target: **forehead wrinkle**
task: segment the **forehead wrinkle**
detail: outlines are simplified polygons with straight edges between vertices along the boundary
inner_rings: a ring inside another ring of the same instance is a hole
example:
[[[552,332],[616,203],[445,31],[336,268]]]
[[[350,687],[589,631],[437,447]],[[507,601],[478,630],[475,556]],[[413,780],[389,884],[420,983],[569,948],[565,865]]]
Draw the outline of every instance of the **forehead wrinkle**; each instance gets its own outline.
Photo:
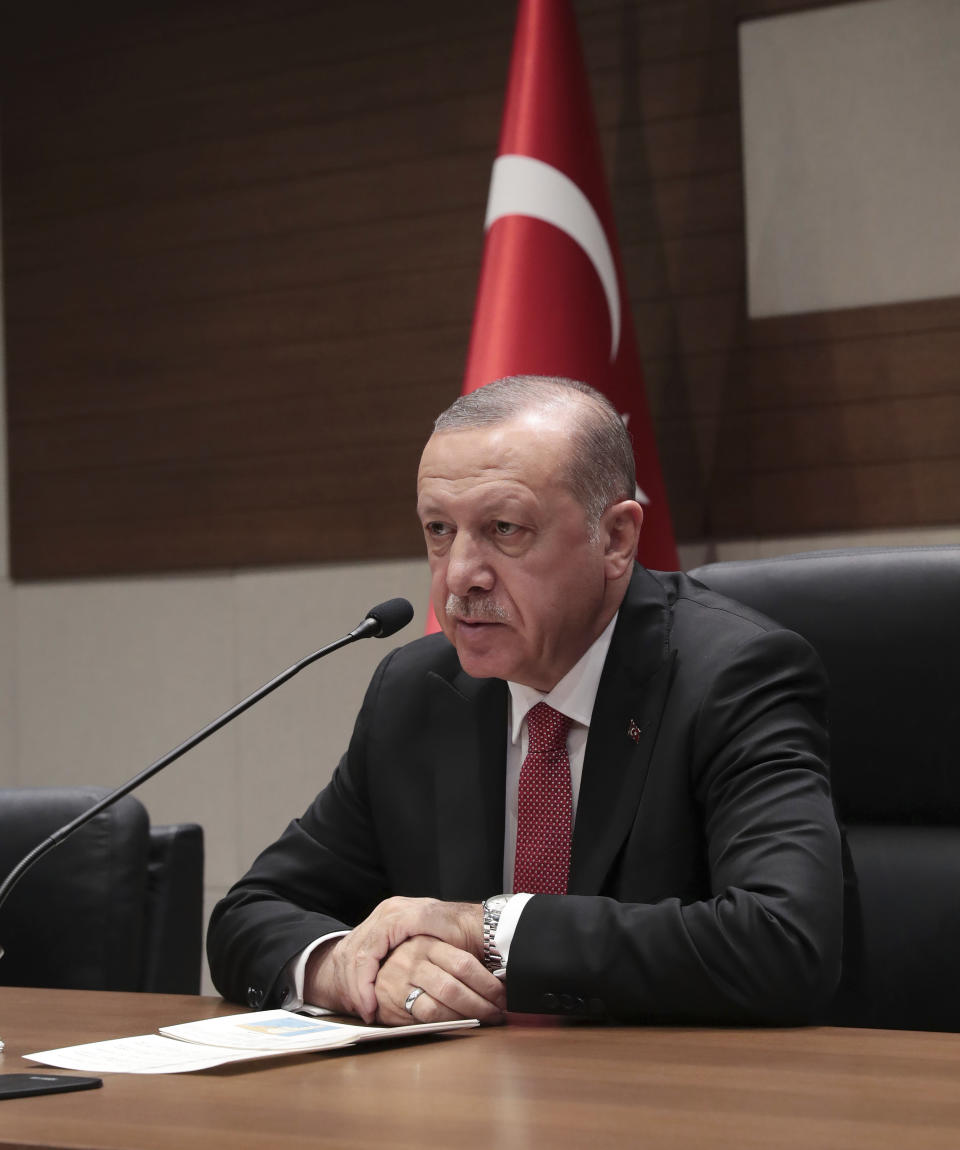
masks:
[[[420,490],[417,503],[420,514],[429,514],[434,508],[438,512],[453,510],[464,510],[482,517],[495,514],[497,518],[504,518],[503,513],[521,512],[528,515],[532,509],[541,507],[542,501],[538,495],[522,482],[498,478],[482,483],[471,482],[466,488],[456,489],[455,483],[445,484],[442,489]]]
[[[524,465],[523,452],[506,445],[482,452],[475,450],[455,455],[449,444],[441,444],[442,449],[438,449],[435,441],[430,441],[424,451],[418,472],[418,482],[427,479],[451,482],[461,480],[484,481],[490,478],[518,477],[520,481],[534,469]],[[451,437],[458,433],[443,433]],[[437,436],[437,442],[443,437]]]

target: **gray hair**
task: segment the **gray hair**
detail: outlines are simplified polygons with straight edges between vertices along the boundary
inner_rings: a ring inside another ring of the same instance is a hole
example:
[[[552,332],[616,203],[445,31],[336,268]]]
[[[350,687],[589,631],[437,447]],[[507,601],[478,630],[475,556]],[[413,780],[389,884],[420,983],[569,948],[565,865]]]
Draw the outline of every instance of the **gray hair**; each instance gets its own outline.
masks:
[[[519,375],[501,378],[460,397],[435,420],[434,433],[491,426],[508,422],[528,412],[575,406],[580,411],[572,425],[569,459],[565,469],[564,481],[571,493],[584,509],[589,529],[595,532],[605,510],[614,503],[635,497],[636,485],[635,461],[630,437],[617,411],[602,394],[585,383],[561,377]]]

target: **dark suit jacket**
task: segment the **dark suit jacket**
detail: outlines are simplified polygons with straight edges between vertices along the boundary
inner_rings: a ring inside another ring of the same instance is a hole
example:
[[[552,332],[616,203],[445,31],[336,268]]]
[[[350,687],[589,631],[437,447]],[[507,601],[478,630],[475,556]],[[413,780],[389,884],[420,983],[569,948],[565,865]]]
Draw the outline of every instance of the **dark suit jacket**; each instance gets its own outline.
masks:
[[[625,1020],[797,1022],[816,1018],[837,984],[840,967],[842,904],[840,839],[829,788],[823,675],[818,659],[803,638],[681,576],[636,568],[624,601],[601,678],[589,734],[573,838],[569,894],[532,898],[521,917],[510,953],[506,988],[511,1011],[583,1014]],[[327,787],[218,905],[207,943],[214,981],[225,997],[257,1007],[280,1004],[281,970],[314,937],[360,922],[380,900],[394,894],[476,902],[502,889],[507,695],[504,681],[471,679],[460,668],[454,648],[440,635],[399,647],[383,661],[370,684],[348,751]]]

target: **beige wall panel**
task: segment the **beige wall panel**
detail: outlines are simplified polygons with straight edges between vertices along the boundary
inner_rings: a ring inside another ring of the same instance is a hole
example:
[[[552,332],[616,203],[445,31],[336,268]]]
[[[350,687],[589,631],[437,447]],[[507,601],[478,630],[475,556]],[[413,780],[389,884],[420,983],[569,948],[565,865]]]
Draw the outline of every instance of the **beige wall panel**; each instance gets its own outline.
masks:
[[[956,204],[960,198],[960,150],[957,146],[957,123],[960,116],[960,6],[953,0],[876,0],[744,23],[741,36],[750,315],[759,317],[960,295]]]
[[[16,645],[15,630],[16,622],[13,607],[13,595],[9,582],[4,579],[0,583],[0,786],[5,787],[19,785],[17,745],[17,699],[15,693],[15,651]]]
[[[408,597],[416,612],[412,624],[392,638],[359,642],[310,666],[239,720],[240,804],[237,843],[237,875],[250,864],[255,854],[303,810],[328,780],[347,745],[367,684],[377,664],[396,646],[424,633],[430,580],[424,558],[388,563],[325,566],[313,569],[240,574],[236,578],[237,670],[242,695],[298,660],[351,630],[374,604],[398,596]]]
[[[15,588],[18,634],[15,669],[19,742],[19,780],[22,785],[53,786],[87,783],[114,787],[134,775],[237,702],[231,582],[213,576],[170,580],[113,580],[52,584],[38,583]],[[228,727],[148,783],[139,794],[155,822],[196,821],[210,829],[235,822],[237,731]],[[207,873],[212,881],[222,881],[233,869],[232,844],[216,833],[207,836]]]

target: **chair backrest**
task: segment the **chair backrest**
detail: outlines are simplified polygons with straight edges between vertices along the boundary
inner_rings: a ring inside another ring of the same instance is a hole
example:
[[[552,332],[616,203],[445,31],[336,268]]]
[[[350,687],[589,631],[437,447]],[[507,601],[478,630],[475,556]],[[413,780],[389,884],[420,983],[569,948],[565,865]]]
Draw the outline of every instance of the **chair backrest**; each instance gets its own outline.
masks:
[[[138,800],[127,795],[57,846],[24,875],[0,912],[0,940],[6,952],[0,960],[1,984],[94,989],[199,993],[202,929],[203,840],[199,825],[151,828],[146,810]],[[100,787],[0,789],[0,875],[5,876],[33,847],[109,793]]]
[[[856,888],[849,891],[846,914],[844,981],[830,1021],[851,1025],[898,1028],[960,1030],[960,802],[960,546],[828,551],[764,560],[710,564],[689,573],[709,587],[758,610],[807,638],[820,654],[830,679],[831,750],[834,791],[845,830]]]

